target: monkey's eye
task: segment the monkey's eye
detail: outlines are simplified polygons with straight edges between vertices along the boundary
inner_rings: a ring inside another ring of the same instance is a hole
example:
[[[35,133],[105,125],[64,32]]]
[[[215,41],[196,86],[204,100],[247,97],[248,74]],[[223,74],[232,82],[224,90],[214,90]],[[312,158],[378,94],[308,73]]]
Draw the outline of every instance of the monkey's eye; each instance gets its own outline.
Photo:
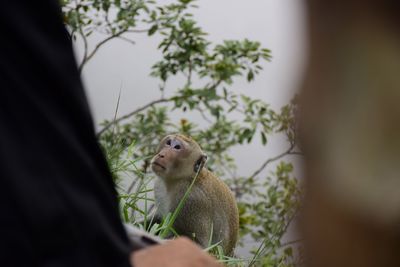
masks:
[[[174,148],[175,149],[179,150],[180,148],[181,150],[181,146],[179,145],[175,145]]]
[[[170,146],[171,144],[171,140],[167,140],[166,144]]]

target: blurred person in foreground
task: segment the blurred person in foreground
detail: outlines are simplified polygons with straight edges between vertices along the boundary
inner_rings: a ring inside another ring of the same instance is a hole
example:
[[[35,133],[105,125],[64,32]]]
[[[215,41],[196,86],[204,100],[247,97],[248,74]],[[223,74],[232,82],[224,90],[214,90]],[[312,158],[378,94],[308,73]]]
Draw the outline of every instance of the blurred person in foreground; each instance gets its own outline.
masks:
[[[182,238],[138,252],[133,253],[119,216],[115,189],[106,163],[95,137],[93,124],[74,58],[71,44],[61,18],[61,12],[57,0],[29,1],[17,0],[5,2],[0,10],[0,26],[2,33],[0,44],[0,102],[0,183],[0,266],[86,266],[156,266],[217,266],[215,260],[190,241]]]
[[[309,66],[302,94],[301,125],[302,143],[305,154],[306,198],[304,208],[302,226],[306,247],[306,266],[358,266],[362,267],[377,266],[400,266],[400,12],[400,1],[366,1],[350,0],[328,1],[308,0],[309,14],[310,51]]]

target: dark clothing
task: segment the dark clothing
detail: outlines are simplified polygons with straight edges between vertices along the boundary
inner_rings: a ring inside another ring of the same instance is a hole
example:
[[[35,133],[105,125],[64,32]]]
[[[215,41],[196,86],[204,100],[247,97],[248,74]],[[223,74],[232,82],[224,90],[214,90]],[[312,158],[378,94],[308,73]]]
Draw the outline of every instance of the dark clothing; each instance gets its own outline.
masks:
[[[44,0],[37,1],[27,0],[5,1],[0,9],[0,28],[2,32],[0,43],[0,205],[0,266],[86,266],[128,266],[129,245],[119,217],[116,196],[109,170],[96,140],[92,121],[74,58],[71,43],[62,22],[58,1]]]

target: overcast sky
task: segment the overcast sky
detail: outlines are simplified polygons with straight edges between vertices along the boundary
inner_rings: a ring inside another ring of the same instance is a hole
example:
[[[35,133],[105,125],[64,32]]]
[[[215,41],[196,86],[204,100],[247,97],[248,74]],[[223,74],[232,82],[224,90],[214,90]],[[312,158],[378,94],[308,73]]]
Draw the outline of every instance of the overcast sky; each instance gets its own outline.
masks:
[[[194,10],[195,18],[205,32],[209,33],[209,40],[217,44],[226,39],[247,39],[260,41],[264,47],[271,49],[273,58],[271,62],[264,65],[264,69],[254,82],[248,84],[243,80],[238,80],[232,88],[253,97],[259,98],[269,103],[275,108],[279,108],[290,100],[301,81],[305,66],[306,50],[305,13],[303,0],[198,0],[199,8]],[[83,73],[83,77],[92,111],[97,123],[113,117],[120,87],[122,87],[122,95],[119,111],[120,115],[125,114],[159,96],[158,81],[149,77],[151,65],[160,59],[160,54],[156,49],[159,39],[155,38],[149,38],[144,34],[132,36],[136,43],[135,45],[119,40],[112,41],[101,49],[97,54],[86,66]],[[241,163],[238,170],[239,174],[248,174],[260,165],[268,156],[272,156],[287,149],[287,144],[282,140],[275,138],[267,148],[261,147],[257,141],[250,146],[246,145],[234,149],[231,154]],[[96,35],[89,41],[92,46],[105,37]],[[82,54],[82,45],[78,43],[76,47],[77,58]],[[248,153],[243,151],[251,151],[251,158]],[[168,85],[173,88],[174,84]],[[157,1],[162,3],[167,1]]]

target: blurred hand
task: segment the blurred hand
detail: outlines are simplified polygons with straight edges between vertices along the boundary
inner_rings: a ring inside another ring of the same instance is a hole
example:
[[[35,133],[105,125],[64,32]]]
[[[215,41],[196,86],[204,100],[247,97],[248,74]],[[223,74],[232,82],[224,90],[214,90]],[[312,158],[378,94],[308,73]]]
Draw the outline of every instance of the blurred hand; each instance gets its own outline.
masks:
[[[205,252],[198,246],[187,238],[183,237],[169,241],[162,245],[152,246],[146,249],[140,250],[131,254],[131,264],[135,267],[156,267],[160,266],[167,267],[205,267],[203,266],[212,267],[221,267],[222,265],[218,264],[214,258]]]

